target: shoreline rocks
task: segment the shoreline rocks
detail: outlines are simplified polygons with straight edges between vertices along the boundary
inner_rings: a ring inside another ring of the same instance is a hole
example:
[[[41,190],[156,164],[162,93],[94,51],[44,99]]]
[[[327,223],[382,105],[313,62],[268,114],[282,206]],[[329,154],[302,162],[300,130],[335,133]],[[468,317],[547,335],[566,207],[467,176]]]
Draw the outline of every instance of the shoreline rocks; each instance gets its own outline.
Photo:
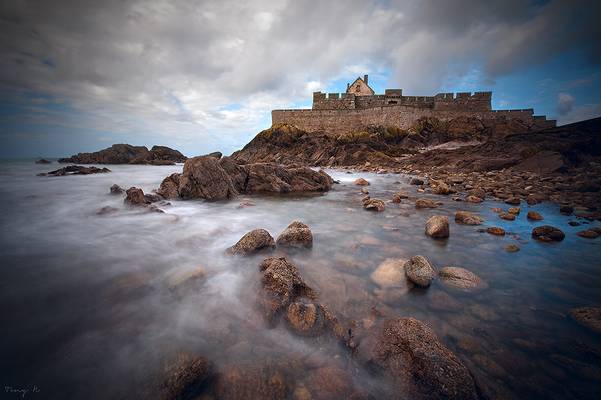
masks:
[[[437,208],[439,204],[436,202],[430,199],[422,198],[418,198],[415,203],[415,208],[419,209],[430,208]]]
[[[436,276],[436,270],[424,256],[418,255],[410,258],[404,265],[405,272],[408,279],[412,282],[418,286],[423,287],[428,287]]]
[[[242,238],[234,245],[227,249],[227,253],[234,255],[242,255],[244,256],[254,254],[263,250],[271,250],[276,248],[276,244],[272,236],[264,229],[255,229],[242,236]]]

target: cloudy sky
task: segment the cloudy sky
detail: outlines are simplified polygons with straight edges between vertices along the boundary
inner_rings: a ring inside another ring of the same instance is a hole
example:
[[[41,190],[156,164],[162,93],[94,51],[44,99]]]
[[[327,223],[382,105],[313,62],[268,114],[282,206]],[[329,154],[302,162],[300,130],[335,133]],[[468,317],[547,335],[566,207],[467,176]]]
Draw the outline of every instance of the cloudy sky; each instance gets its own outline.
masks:
[[[190,156],[216,150],[229,153],[241,147],[259,131],[270,125],[270,109],[310,107],[312,91],[344,91],[347,82],[368,72],[371,84],[378,93],[387,87],[403,89],[406,95],[431,95],[438,92],[492,90],[495,108],[534,108],[536,114],[545,114],[566,123],[601,115],[601,8],[596,1],[492,0],[418,0],[236,1],[78,0],[29,1],[3,0],[0,4],[0,157],[63,156],[82,151],[93,151],[120,142],[144,145],[162,144],[174,147]]]

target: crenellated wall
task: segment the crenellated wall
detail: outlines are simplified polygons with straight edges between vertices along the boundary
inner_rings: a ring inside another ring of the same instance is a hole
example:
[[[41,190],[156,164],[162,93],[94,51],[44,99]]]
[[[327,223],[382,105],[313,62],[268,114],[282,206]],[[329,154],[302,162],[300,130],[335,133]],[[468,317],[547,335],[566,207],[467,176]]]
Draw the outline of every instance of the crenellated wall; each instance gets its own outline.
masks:
[[[543,116],[533,116],[533,109],[511,110],[488,110],[478,111],[453,109],[452,102],[448,102],[448,108],[423,108],[410,105],[390,105],[378,107],[357,109],[332,109],[278,110],[272,111],[272,124],[285,123],[295,125],[299,128],[308,132],[323,131],[334,134],[338,134],[365,130],[369,127],[376,126],[393,126],[403,129],[408,129],[418,119],[424,117],[434,117],[444,121],[459,117],[474,117],[484,120],[494,120],[503,121],[516,119],[522,121],[530,127],[541,129],[555,126],[555,121],[547,119]]]

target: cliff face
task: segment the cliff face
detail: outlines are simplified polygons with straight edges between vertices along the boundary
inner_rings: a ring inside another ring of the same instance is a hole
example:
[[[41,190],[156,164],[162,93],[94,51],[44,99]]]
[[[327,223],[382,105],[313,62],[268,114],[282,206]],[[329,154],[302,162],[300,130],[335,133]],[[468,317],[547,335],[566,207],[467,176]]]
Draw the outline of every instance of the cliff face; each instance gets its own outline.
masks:
[[[178,151],[165,146],[153,146],[150,151],[144,146],[134,146],[127,144],[115,144],[110,147],[97,152],[87,153],[80,153],[67,158],[58,159],[60,163],[97,164],[140,164],[163,165],[173,164],[177,162],[185,162],[186,158],[183,154]]]

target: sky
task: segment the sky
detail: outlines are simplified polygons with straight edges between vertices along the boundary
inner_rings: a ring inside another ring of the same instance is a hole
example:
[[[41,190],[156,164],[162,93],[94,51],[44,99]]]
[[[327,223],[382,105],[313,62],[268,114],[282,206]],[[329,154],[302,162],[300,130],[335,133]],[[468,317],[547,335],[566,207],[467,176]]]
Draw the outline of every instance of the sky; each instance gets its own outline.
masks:
[[[484,1],[460,0],[321,0],[169,1],[159,0],[47,1],[3,0],[0,4],[0,158],[65,156],[85,151],[96,151],[117,142],[150,146],[157,144],[173,147],[190,156],[221,150],[226,155],[240,148],[271,123],[270,110],[285,108],[310,108],[312,91],[341,92],[357,77],[369,74],[369,83],[379,94],[386,88],[402,88],[405,95],[432,95],[439,92],[492,91],[494,109],[534,108],[535,114],[557,119],[560,124],[601,116],[601,1],[492,0]]]

